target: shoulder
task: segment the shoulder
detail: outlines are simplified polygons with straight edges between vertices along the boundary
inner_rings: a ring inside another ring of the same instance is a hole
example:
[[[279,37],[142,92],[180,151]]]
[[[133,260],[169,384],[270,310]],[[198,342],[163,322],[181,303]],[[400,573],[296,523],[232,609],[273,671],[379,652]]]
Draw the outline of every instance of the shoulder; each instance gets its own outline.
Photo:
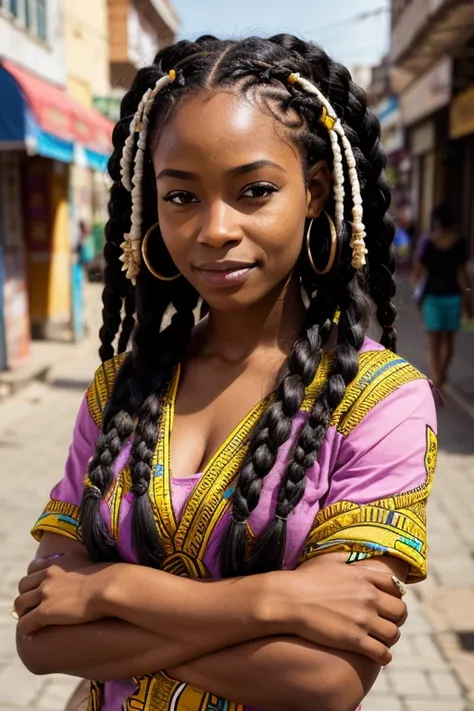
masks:
[[[430,407],[433,401],[430,385],[426,377],[406,360],[367,337],[359,356],[359,368],[357,376],[348,387],[340,404],[333,414],[330,425],[336,429],[343,437],[349,436],[370,414],[381,413],[390,410],[390,420],[399,411],[403,410],[407,416],[409,409],[423,408],[425,402]],[[331,360],[329,354],[323,360],[321,379],[313,384],[313,396],[307,398],[303,407],[309,411],[311,402],[316,397],[329,370]],[[389,408],[382,407],[389,403]],[[397,404],[401,407],[393,407]]]
[[[102,423],[102,418],[104,409],[113,389],[117,374],[130,353],[127,352],[115,356],[111,359],[101,364],[97,369],[93,379],[86,393],[86,399],[89,412],[96,425],[100,430]]]

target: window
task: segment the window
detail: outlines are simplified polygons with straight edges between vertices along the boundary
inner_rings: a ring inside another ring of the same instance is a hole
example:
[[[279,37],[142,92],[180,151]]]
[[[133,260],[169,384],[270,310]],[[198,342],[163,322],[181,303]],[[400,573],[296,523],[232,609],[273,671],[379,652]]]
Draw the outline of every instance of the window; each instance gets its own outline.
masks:
[[[47,15],[46,0],[36,0],[36,28],[38,37],[43,40],[47,40]]]
[[[47,19],[47,12],[48,0],[0,0],[0,9],[3,8],[8,11],[23,24],[28,31],[42,40],[46,41],[48,36]]]
[[[30,30],[32,30],[32,24],[31,7],[31,3],[26,0],[25,5],[25,23],[26,27]]]

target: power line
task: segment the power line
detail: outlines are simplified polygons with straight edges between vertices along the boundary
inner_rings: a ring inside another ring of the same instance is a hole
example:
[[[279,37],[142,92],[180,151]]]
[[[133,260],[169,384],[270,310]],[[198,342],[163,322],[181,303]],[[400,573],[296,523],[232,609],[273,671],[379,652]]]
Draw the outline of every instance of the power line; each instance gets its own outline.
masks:
[[[338,29],[341,27],[355,23],[362,22],[373,17],[378,17],[390,12],[390,6],[381,6],[372,10],[358,13],[350,18],[315,29],[305,32],[305,34],[313,34]]]

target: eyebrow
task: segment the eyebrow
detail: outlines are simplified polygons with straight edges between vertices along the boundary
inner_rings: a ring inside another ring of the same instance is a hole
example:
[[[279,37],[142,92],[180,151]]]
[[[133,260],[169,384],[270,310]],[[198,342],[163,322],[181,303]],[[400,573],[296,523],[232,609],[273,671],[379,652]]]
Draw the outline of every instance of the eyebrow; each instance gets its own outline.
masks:
[[[186,180],[196,180],[199,178],[198,174],[186,171],[175,169],[164,169],[158,174],[157,179],[158,180],[165,177],[171,177]]]
[[[286,173],[285,169],[281,166],[273,161],[262,159],[243,165],[231,169],[226,173],[233,176],[252,172],[262,168],[268,167],[272,167],[277,169],[282,172]]]
[[[229,169],[226,173],[228,175],[235,176],[252,172],[265,167],[272,167],[286,174],[285,168],[272,161],[263,159]],[[169,177],[185,180],[199,180],[199,175],[192,172],[171,168],[162,170],[158,175],[157,180],[162,178]]]

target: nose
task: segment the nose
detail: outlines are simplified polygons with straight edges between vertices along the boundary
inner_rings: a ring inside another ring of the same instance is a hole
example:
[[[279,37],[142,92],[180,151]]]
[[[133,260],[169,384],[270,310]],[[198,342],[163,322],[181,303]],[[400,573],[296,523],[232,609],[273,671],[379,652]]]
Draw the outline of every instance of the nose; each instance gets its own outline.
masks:
[[[242,239],[242,234],[238,218],[238,213],[230,206],[222,201],[212,203],[207,211],[205,217],[198,239],[198,243],[218,249],[224,246],[235,245],[239,243]]]

